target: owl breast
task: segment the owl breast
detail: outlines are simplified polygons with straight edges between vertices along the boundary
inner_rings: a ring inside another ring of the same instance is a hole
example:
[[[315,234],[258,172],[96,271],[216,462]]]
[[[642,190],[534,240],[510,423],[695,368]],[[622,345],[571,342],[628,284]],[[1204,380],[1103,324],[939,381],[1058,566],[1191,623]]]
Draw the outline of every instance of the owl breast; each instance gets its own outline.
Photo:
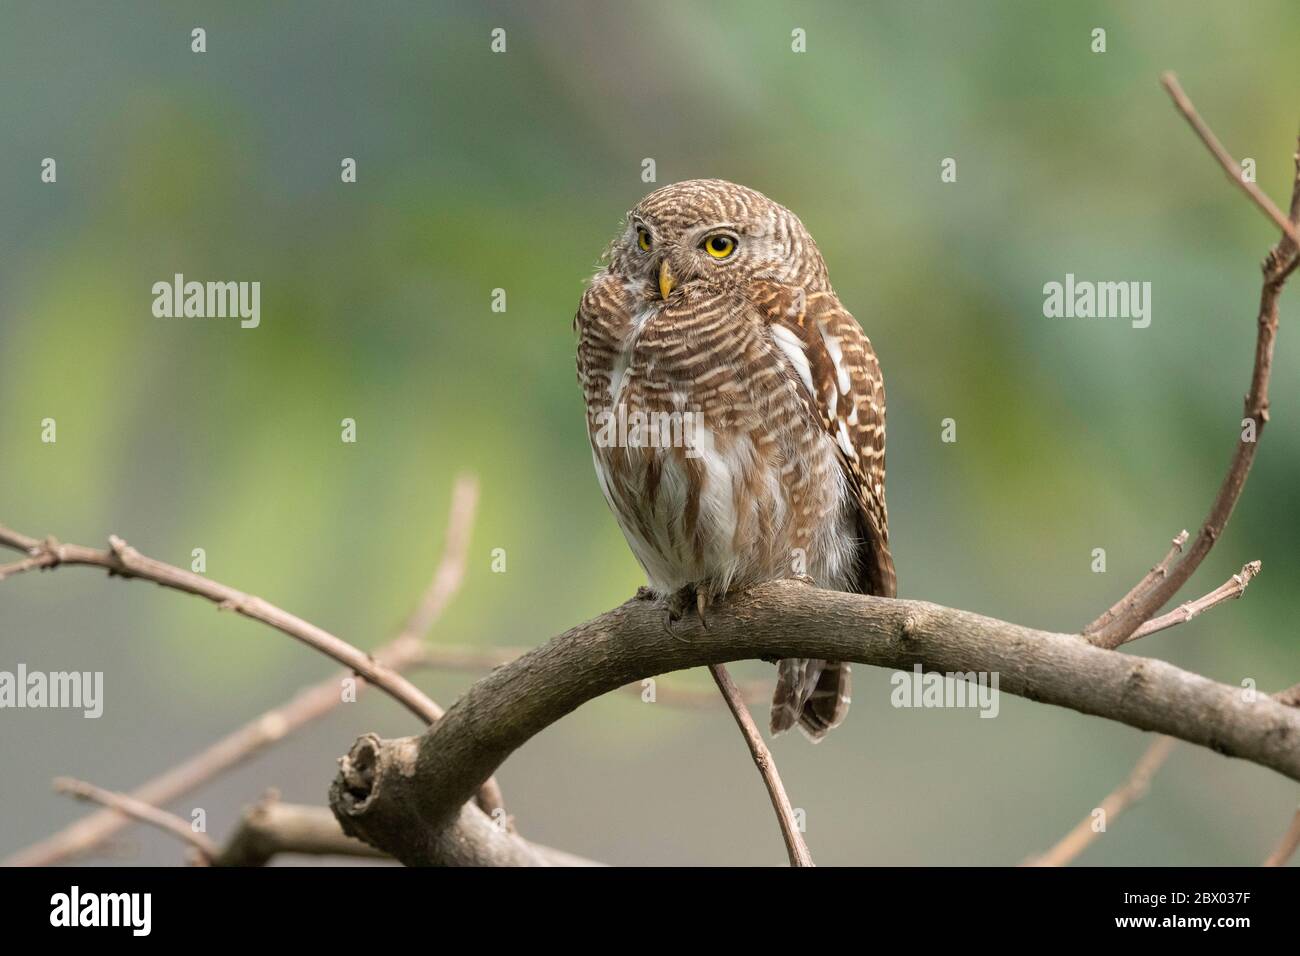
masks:
[[[748,316],[742,300],[729,293],[683,287],[666,301],[653,299],[635,283],[613,287],[598,280],[587,294],[603,307],[580,310],[579,368],[588,404],[588,427],[599,484],[651,586],[663,594],[691,584],[714,594],[766,580],[807,573],[823,587],[846,588],[854,575],[855,507],[832,438],[815,424],[797,383],[797,372],[763,326]]]

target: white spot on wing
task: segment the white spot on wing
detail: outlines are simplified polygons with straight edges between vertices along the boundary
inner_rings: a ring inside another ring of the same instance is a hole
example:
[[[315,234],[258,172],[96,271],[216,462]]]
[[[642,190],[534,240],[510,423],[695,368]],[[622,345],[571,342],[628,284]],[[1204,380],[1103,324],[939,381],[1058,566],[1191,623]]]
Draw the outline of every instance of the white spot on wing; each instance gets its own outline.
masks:
[[[783,326],[775,324],[770,327],[775,341],[778,346],[790,361],[796,372],[807,388],[810,394],[815,394],[810,365],[802,343],[797,334]]]
[[[843,360],[843,355],[838,338],[826,332],[823,325],[819,323],[818,328],[836,373],[839,391],[847,396],[851,389],[851,381]]]
[[[853,447],[851,439],[845,421],[841,418],[838,422],[838,432],[837,437],[840,448],[851,458],[857,457]]]

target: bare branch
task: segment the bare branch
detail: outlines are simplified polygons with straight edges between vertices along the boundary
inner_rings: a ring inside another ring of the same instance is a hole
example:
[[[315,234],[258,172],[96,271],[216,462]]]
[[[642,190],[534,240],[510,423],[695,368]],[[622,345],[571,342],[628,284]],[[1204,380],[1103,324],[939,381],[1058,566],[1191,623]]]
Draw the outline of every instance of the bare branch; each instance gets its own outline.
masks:
[[[222,848],[204,834],[195,832],[182,818],[126,795],[67,778],[55,780],[55,790],[107,807],[132,819],[155,827],[188,843],[195,852],[194,863],[221,867],[262,867],[278,855],[339,856],[392,861],[389,855],[343,833],[334,815],[326,808],[281,803],[276,792],[272,791],[244,811],[237,826]],[[602,866],[594,861],[532,843],[531,849],[546,866]]]
[[[102,567],[112,575],[151,581],[165,587],[205,598],[224,610],[233,610],[242,615],[270,626],[343,664],[350,670],[386,692],[427,724],[441,717],[441,708],[397,672],[332,634],[258,597],[246,594],[196,573],[144,556],[116,535],[110,537],[108,551],[72,544],[62,544],[50,538],[36,546],[29,561],[50,569],[66,565]],[[0,525],[0,544],[32,540]]]
[[[262,866],[279,854],[299,854],[315,856],[345,856],[378,859],[392,859],[387,855],[364,843],[346,836],[329,810],[324,807],[301,806],[281,803],[277,793],[273,791],[245,810],[237,827],[213,861],[216,866]]]
[[[438,837],[479,785],[508,755],[541,730],[590,699],[650,674],[735,660],[805,656],[910,670],[918,662],[926,671],[999,673],[999,690],[1176,737],[1269,767],[1300,781],[1300,713],[1264,696],[1255,697],[1157,660],[1111,653],[1070,635],[1053,634],[931,604],[820,590],[795,582],[770,582],[726,598],[713,607],[708,630],[696,628],[684,642],[666,634],[656,610],[635,599],[550,641],[480,680],[421,737],[394,741],[362,738],[364,774],[340,775],[331,791],[331,806],[346,830],[410,863],[440,862]]]
[[[1157,583],[1167,577],[1169,569],[1173,562],[1182,551],[1189,537],[1189,533],[1184,529],[1172,539],[1169,551],[1123,598],[1083,629],[1082,634],[1087,636],[1105,627],[1113,620],[1135,604],[1141,596]]]
[[[204,834],[194,831],[186,821],[175,815],[139,800],[129,795],[103,789],[88,783],[70,778],[63,777],[54,779],[53,786],[57,792],[108,807],[140,822],[147,823],[183,840],[195,849],[204,863],[212,863],[220,853],[216,844]]]
[[[1102,802],[1101,807],[1107,811],[1105,819],[1107,826],[1127,807],[1145,795],[1154,774],[1162,767],[1177,740],[1164,736],[1156,740],[1138,761],[1127,780]],[[1051,849],[1041,856],[1027,860],[1025,865],[1054,866],[1067,865],[1093,841],[1099,833],[1092,831],[1092,816],[1089,815]],[[1272,695],[1272,699],[1285,706],[1297,706],[1300,702],[1300,683],[1293,687]]]
[[[340,682],[353,673],[344,670],[302,690],[282,706],[268,710],[202,751],[135,789],[130,796],[144,803],[158,806],[170,803],[335,709],[341,704]],[[400,634],[372,654],[377,664],[398,672],[412,665],[423,654],[425,637],[463,581],[468,544],[473,525],[478,495],[477,481],[471,476],[459,477],[453,490],[443,553],[427,590]],[[83,853],[124,828],[130,820],[113,811],[103,810],[77,821],[57,833],[3,860],[3,866],[50,866]],[[41,548],[42,543],[0,527],[0,544],[24,550],[40,549],[42,554],[55,554],[54,548]],[[479,800],[489,813],[501,803],[490,785]],[[358,692],[366,688],[365,680],[358,680]]]
[[[1107,829],[1123,811],[1146,795],[1152,778],[1168,758],[1177,742],[1174,738],[1162,735],[1155,740],[1139,759],[1126,781],[1105,797],[1099,806]],[[1041,855],[1026,861],[1025,865],[1048,867],[1067,866],[1103,832],[1095,829],[1096,817],[1091,813],[1053,847]]]
[[[1278,867],[1286,865],[1300,845],[1300,810],[1297,810],[1287,830],[1279,843],[1262,865],[1268,867]]]
[[[422,779],[415,770],[417,751],[412,737],[402,741],[384,741],[370,733],[357,740],[348,754],[339,760],[340,771],[330,789],[330,805],[345,802],[360,808],[376,800],[395,807],[398,816],[389,818],[394,827],[395,844],[401,847],[400,853],[393,853],[392,846],[376,842],[368,830],[355,828],[335,812],[344,832],[389,853],[408,863],[415,862],[454,866],[552,866],[593,865],[589,861],[529,843],[498,820],[491,819],[477,806],[468,802],[453,811],[437,832],[418,826],[412,808],[418,804]]]
[[[1206,557],[1228,522],[1246,482],[1269,411],[1268,388],[1279,316],[1278,301],[1286,281],[1299,262],[1296,223],[1300,222],[1300,150],[1296,154],[1296,171],[1288,217],[1281,214],[1254,185],[1240,180],[1239,168],[1204,123],[1170,73],[1162,79],[1175,103],[1225,169],[1285,232],[1282,238],[1270,251],[1263,265],[1264,279],[1257,319],[1257,335],[1251,384],[1244,404],[1244,417],[1251,420],[1253,434],[1239,434],[1230,465],[1207,516],[1185,556],[1144,587],[1141,583],[1105,624],[1097,627],[1107,614],[1097,621],[1087,639],[1099,647],[1118,648],[1180,590]]]
[[[1242,167],[1223,146],[1217,137],[1200,116],[1182,89],[1174,73],[1166,71],[1161,78],[1161,83],[1196,134],[1218,162],[1229,179],[1242,189],[1249,197],[1296,245],[1300,245],[1300,234],[1296,227],[1266,194],[1255,183],[1244,179]]]
[[[1260,571],[1262,566],[1260,561],[1256,560],[1245,564],[1240,571],[1219,587],[1198,599],[1187,602],[1167,613],[1144,623],[1124,641],[1127,643],[1188,621],[1207,610],[1227,601],[1237,599],[1243,595],[1249,583]]]
[[[1160,736],[1139,760],[1124,783],[1104,799],[1100,805],[1107,827],[1126,809],[1146,795],[1151,779],[1167,759],[1176,742],[1172,737]],[[1220,603],[1240,597],[1253,577],[1260,571],[1261,563],[1257,561],[1247,564],[1225,584],[1199,599],[1184,604],[1164,615],[1146,622],[1126,639],[1126,643],[1185,622]],[[1064,866],[1071,862],[1096,839],[1100,832],[1094,829],[1094,818],[1089,815],[1047,852],[1029,863],[1038,866]],[[1143,582],[1163,576],[1162,567],[1167,569],[1168,563],[1180,549],[1187,536],[1185,530],[1174,541],[1174,548]]]
[[[1300,684],[1297,684],[1274,695],[1275,699],[1288,706],[1296,707],[1300,707]]]
[[[724,665],[716,664],[708,667],[748,746],[773,806],[792,867],[811,867],[815,865],[798,826],[794,812],[774,760],[737,687]]]

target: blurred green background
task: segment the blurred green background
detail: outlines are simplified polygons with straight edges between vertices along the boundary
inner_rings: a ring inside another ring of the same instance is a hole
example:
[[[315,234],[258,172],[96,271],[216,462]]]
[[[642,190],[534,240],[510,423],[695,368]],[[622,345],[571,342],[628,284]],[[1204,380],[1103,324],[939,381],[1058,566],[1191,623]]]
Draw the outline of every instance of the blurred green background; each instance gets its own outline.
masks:
[[[367,648],[381,643],[402,621],[436,563],[453,475],[471,469],[484,486],[466,586],[433,638],[452,645],[532,645],[625,599],[642,580],[591,474],[569,324],[584,284],[624,213],[646,192],[640,162],[655,158],[659,183],[715,175],[753,186],[797,211],[821,246],[838,293],[875,342],[889,389],[889,506],[901,593],[1049,629],[1076,630],[1129,587],[1181,528],[1199,525],[1230,455],[1252,357],[1259,263],[1276,232],[1217,171],[1157,83],[1172,68],[1234,155],[1256,159],[1260,187],[1285,200],[1300,113],[1300,6],[1280,3],[673,3],[364,4],[7,3],[0,9],[0,519],[24,532],[92,544],[116,532],[146,553],[188,567],[192,548],[205,547],[211,577],[263,596]],[[126,790],[331,670],[330,663],[270,630],[184,596],[71,568],[0,585],[0,668],[104,670],[107,703],[97,722],[62,712],[0,711],[0,856],[86,812],[48,787],[62,772]],[[1052,843],[1124,777],[1149,740],[1130,728],[1005,696],[1000,716],[890,708],[888,673],[859,666],[851,719],[820,747],[781,737],[773,749],[820,864],[1012,864]],[[528,837],[614,863],[783,863],[768,801],[725,709],[679,710],[616,694],[582,708],[519,751],[499,773],[511,811]],[[1241,507],[1185,597],[1208,591],[1251,558],[1265,567],[1246,599],[1132,648],[1221,680],[1275,690],[1300,680],[1296,638],[1300,337],[1294,288],[1284,300],[1269,427]],[[1087,864],[1252,864],[1268,853],[1296,807],[1296,786],[1265,770],[1183,746],[1141,802],[1080,858]],[[414,722],[392,702],[370,694],[174,807],[204,806],[215,837],[268,785],[296,802],[323,803],[336,758],[360,732],[413,733]],[[262,282],[261,328],[220,320],[153,318],[151,285],[173,276]],[[1152,282],[1154,322],[1044,319],[1041,286],[1065,276]],[[168,837],[132,830],[130,859],[174,863],[181,853]],[[472,676],[425,673],[418,682],[449,704]],[[710,687],[701,672],[664,677],[676,686]],[[358,159],[358,183],[340,183],[341,158]],[[190,53],[191,27],[207,29],[207,53]],[[39,182],[45,156],[58,160],[58,184]],[[958,182],[940,183],[942,158],[957,158]],[[492,28],[507,29],[507,53],[489,52]],[[358,421],[357,444],[340,442],[342,418]],[[1107,53],[1090,52],[1092,28],[1107,29]],[[57,445],[39,441],[45,417],[57,419]],[[491,549],[506,549],[507,573],[491,573]],[[807,53],[790,52],[793,28],[807,31]],[[508,290],[508,312],[489,310],[496,287]],[[946,417],[957,419],[958,442],[939,441]],[[1089,569],[1095,547],[1107,549],[1107,573]],[[738,676],[770,676],[770,666],[745,664]]]

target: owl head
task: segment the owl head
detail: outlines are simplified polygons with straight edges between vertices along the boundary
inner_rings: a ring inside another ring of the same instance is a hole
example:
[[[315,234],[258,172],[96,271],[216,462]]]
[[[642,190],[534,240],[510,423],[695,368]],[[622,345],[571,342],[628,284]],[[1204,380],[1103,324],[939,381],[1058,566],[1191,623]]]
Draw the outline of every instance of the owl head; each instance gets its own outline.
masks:
[[[630,280],[643,280],[649,296],[667,299],[674,291],[698,282],[711,288],[740,287],[759,279],[794,285],[810,292],[829,288],[825,265],[816,245],[799,219],[791,211],[754,190],[724,180],[706,179],[674,183],[650,193],[628,213],[623,230],[607,250],[611,271]]]

